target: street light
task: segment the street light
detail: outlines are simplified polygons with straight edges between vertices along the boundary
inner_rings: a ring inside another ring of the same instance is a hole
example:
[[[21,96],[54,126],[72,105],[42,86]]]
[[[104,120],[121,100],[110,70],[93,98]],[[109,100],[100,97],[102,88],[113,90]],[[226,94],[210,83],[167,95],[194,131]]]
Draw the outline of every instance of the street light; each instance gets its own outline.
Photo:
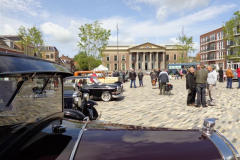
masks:
[[[119,59],[118,46],[118,31],[119,33],[118,26],[118,22],[116,27],[117,29],[117,50],[118,62],[118,67],[117,68],[119,72]]]

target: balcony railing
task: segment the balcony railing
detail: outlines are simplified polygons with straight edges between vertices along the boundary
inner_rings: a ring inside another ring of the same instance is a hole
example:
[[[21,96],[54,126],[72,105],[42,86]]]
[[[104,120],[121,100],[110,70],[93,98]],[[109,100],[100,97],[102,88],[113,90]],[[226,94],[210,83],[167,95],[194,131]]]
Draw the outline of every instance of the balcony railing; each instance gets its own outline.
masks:
[[[210,47],[206,49],[208,50],[206,51],[212,51],[217,49],[214,47]]]
[[[215,41],[216,40],[215,37],[213,37],[209,39],[211,40],[209,41]]]

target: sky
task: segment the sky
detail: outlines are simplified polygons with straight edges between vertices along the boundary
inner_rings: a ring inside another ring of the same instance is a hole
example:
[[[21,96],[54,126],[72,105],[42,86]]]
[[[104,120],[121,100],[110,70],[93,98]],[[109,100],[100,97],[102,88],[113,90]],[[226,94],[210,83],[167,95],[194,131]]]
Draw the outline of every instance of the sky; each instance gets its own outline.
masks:
[[[60,56],[63,54],[73,58],[79,51],[78,42],[80,39],[78,36],[80,26],[91,22],[98,21],[102,23],[102,27],[111,31],[111,35],[108,44],[117,44],[117,23],[119,30],[118,39],[120,44],[140,44],[148,42],[156,44],[176,44],[178,35],[183,31],[188,37],[193,36],[194,45],[197,52],[190,54],[194,56],[199,50],[200,35],[223,26],[224,22],[228,21],[233,15],[234,12],[240,10],[240,0],[153,0],[67,0],[0,0],[0,35],[16,35],[20,26],[28,28],[35,26],[41,30],[46,44],[55,46],[59,51]]]

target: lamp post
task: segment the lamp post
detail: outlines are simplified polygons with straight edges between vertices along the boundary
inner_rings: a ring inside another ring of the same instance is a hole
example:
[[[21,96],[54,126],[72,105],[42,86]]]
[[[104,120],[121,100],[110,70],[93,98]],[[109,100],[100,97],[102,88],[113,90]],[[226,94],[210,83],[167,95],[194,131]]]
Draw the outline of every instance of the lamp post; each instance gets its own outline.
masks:
[[[119,33],[118,26],[118,22],[117,24],[117,28],[116,26],[117,30],[117,51],[118,63],[118,67],[117,68],[119,72],[119,59],[118,46],[118,31]]]

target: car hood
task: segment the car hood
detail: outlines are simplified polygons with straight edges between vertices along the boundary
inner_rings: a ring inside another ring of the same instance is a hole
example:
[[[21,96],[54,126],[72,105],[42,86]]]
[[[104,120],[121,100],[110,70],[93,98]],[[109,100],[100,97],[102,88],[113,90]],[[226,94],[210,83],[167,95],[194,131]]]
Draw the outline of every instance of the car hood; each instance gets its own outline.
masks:
[[[111,87],[115,87],[114,88],[118,86],[117,84],[111,83],[100,83],[99,86]]]
[[[169,130],[163,131],[139,130],[86,130],[83,135],[75,157],[75,159],[79,159],[98,160],[103,159],[108,160],[112,159],[119,160],[139,160],[139,159],[143,160],[148,159],[155,160],[164,159],[173,160],[177,159],[212,160],[218,160],[223,159],[214,144],[206,137],[202,136],[202,132],[198,131],[173,131]]]

